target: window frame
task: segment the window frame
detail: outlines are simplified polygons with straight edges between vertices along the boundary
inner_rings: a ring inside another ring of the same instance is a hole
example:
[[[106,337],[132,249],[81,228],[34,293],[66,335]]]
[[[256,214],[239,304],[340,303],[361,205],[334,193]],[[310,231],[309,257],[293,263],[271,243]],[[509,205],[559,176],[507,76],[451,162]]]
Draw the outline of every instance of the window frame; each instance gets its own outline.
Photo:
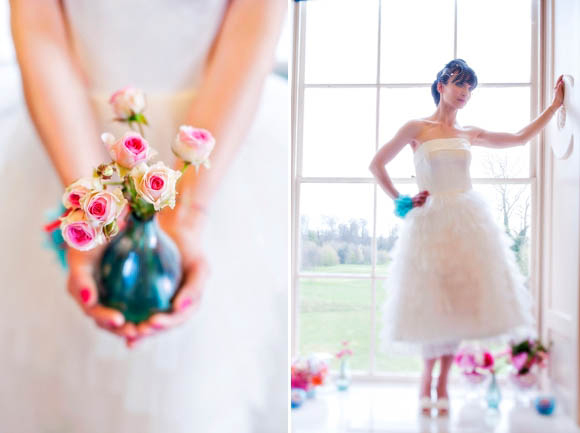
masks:
[[[376,295],[377,283],[387,277],[376,274],[376,233],[378,184],[372,176],[364,177],[304,177],[301,172],[302,166],[304,96],[306,88],[376,88],[376,110],[375,152],[385,143],[379,143],[379,128],[380,96],[382,88],[391,88],[430,87],[432,83],[380,83],[381,51],[381,11],[384,1],[378,0],[377,35],[378,40],[377,55],[377,72],[375,84],[329,83],[304,83],[305,71],[305,55],[307,8],[307,2],[294,0],[293,5],[293,43],[291,63],[291,177],[291,304],[291,354],[293,358],[299,354],[299,339],[300,331],[299,314],[300,299],[299,286],[300,280],[306,278],[328,279],[339,278],[358,278],[370,280],[372,297],[371,314],[371,330],[370,365],[367,373],[353,372],[353,376],[359,379],[404,381],[417,379],[415,374],[376,373],[376,320]],[[340,274],[304,273],[299,270],[300,246],[300,194],[302,185],[314,183],[339,184],[351,184],[360,183],[373,185],[373,211],[371,253],[371,274],[362,276]],[[544,145],[543,133],[530,140],[529,177],[501,179],[491,178],[472,178],[472,184],[529,184],[531,205],[530,228],[529,286],[537,307],[541,294],[541,279],[538,275],[541,269],[541,235],[542,213],[538,206],[541,200],[538,176],[543,175],[544,155],[542,150]],[[531,81],[523,83],[479,83],[477,87],[530,87],[530,121],[538,116],[541,111],[540,101],[543,89],[539,82],[541,70],[541,47],[540,40],[543,18],[540,13],[540,0],[529,0],[531,4]],[[454,58],[457,58],[457,0],[454,1]],[[392,177],[394,184],[416,184],[415,178],[400,178]],[[535,311],[540,326],[540,311]]]

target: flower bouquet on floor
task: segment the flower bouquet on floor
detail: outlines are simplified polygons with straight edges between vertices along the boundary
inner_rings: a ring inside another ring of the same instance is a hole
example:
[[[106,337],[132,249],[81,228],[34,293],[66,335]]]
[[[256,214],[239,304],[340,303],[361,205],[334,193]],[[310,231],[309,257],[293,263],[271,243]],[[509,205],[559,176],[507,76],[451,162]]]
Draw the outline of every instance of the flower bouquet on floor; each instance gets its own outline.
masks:
[[[522,341],[510,343],[509,348],[507,352],[512,369],[509,377],[512,383],[518,391],[518,402],[522,402],[525,406],[529,405],[530,400],[529,393],[538,385],[540,371],[547,366],[550,348],[546,346],[538,339],[527,339]]]
[[[299,358],[293,361],[291,365],[291,389],[302,389],[308,398],[313,398],[316,394],[316,387],[324,385],[326,381],[329,371],[327,362],[319,357],[315,356],[311,356],[306,358]]]
[[[181,283],[182,276],[181,257],[176,244],[158,225],[156,214],[166,207],[173,209],[176,203],[176,185],[184,171],[192,164],[198,171],[201,164],[209,169],[209,156],[216,142],[209,131],[186,125],[181,126],[171,147],[174,154],[184,162],[182,170],[173,170],[160,161],[152,164],[151,160],[157,153],[144,137],[143,127],[149,124],[143,112],[145,108],[145,95],[138,89],[127,87],[114,93],[109,101],[119,122],[125,122],[132,128],[118,139],[109,133],[102,134],[101,138],[113,161],[98,166],[90,177],[80,178],[66,188],[62,200],[64,211],[58,219],[44,228],[55,239],[61,239],[70,248],[86,251],[106,243],[94,276],[97,284],[100,304],[120,310],[129,322],[138,323],[158,312],[171,311],[171,302]]]
[[[480,390],[480,386],[492,372],[495,363],[493,355],[488,350],[477,348],[470,346],[463,346],[457,353],[454,359],[455,364],[458,366],[464,379],[468,385],[469,390],[468,395],[468,399],[474,399],[478,397]]]

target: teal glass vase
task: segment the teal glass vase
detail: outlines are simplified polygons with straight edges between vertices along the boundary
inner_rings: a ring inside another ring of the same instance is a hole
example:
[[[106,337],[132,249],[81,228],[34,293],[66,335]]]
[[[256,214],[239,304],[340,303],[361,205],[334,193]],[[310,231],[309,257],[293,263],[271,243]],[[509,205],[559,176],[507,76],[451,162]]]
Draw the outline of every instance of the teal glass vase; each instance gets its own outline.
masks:
[[[181,283],[182,277],[182,269],[181,256],[176,244],[159,226],[156,214],[145,221],[130,213],[125,228],[107,244],[95,273],[99,296],[99,301],[102,305],[116,309],[122,312],[127,322],[139,323],[146,320],[155,313],[171,311],[173,298]]]
[[[486,394],[486,398],[489,409],[498,409],[502,398],[500,389],[497,382],[496,376],[493,372],[491,376],[491,381]]]

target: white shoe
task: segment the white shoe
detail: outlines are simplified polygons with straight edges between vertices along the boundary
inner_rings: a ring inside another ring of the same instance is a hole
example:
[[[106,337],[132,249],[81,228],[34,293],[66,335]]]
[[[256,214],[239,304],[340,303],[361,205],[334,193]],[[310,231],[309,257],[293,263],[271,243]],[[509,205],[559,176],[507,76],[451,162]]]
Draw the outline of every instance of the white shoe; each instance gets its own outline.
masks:
[[[449,400],[448,398],[444,397],[440,398],[438,398],[434,405],[435,407],[438,411],[438,415],[440,416],[444,416],[448,415],[450,407]]]
[[[430,397],[424,396],[420,398],[419,403],[419,408],[420,412],[424,415],[429,416],[431,415],[431,410],[434,406],[434,404],[431,399]]]

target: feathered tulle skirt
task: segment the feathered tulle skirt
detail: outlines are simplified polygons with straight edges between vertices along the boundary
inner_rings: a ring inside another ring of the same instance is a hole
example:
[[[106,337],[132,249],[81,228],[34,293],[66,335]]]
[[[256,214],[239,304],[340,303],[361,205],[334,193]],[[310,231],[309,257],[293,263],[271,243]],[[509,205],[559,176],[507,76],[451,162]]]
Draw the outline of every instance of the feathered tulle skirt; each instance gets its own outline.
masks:
[[[472,189],[464,191],[429,195],[423,206],[413,208],[402,223],[398,238],[393,247],[385,284],[387,297],[382,307],[381,340],[383,350],[391,354],[422,354],[427,357],[453,353],[462,340],[477,340],[481,342],[504,342],[522,337],[535,336],[535,326],[532,311],[532,297],[525,283],[526,279],[519,269],[509,236],[498,226],[481,194]]]

